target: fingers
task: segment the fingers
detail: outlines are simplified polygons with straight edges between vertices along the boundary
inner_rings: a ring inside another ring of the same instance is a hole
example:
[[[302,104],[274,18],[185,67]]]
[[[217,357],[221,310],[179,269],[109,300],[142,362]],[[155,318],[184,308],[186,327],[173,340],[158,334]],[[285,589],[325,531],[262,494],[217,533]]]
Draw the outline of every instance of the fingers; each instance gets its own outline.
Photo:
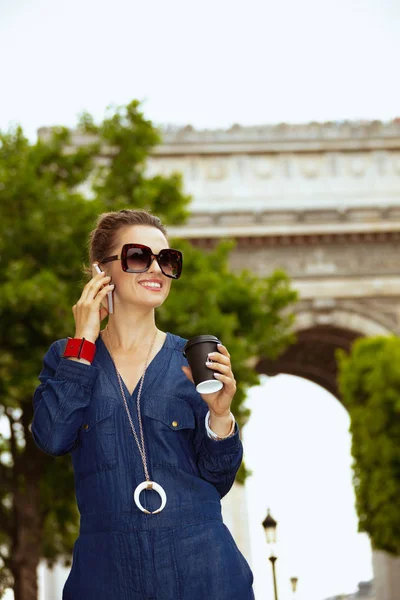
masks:
[[[103,301],[106,297],[109,292],[113,290],[115,286],[113,284],[109,284],[99,291],[97,295],[92,301],[93,304],[100,310],[102,309],[107,311],[106,313],[108,316],[108,309],[105,309],[105,306],[103,305]],[[107,305],[108,307],[108,303],[107,301]],[[101,314],[100,317],[101,319]]]
[[[103,271],[102,273],[97,274],[84,286],[81,297],[81,300],[86,301],[89,297],[89,299],[93,300],[103,285],[108,284],[112,277],[106,275]]]
[[[214,377],[218,380],[222,382],[224,385],[224,391],[227,392],[233,397],[236,392],[237,388],[236,381],[233,377],[233,375],[231,376],[227,376],[220,373],[214,373]]]
[[[226,348],[223,345],[219,344],[218,345],[219,352],[212,352],[208,354],[209,360],[226,365],[230,367],[231,364],[230,359],[230,355]]]
[[[232,373],[230,365],[226,365],[219,362],[213,361],[206,361],[206,366],[212,370],[214,370],[226,375],[228,375]]]
[[[226,348],[218,343],[218,352],[212,352],[208,354],[209,358],[215,361],[228,365],[230,364],[230,355]]]
[[[230,354],[225,346],[221,344],[218,344],[218,348],[219,352],[230,359]]]
[[[103,282],[99,282],[99,286],[104,285],[102,289],[101,289],[93,296],[88,292],[84,297],[83,293],[77,304],[73,307],[73,311],[77,307],[85,307],[94,308],[99,311],[102,301],[109,292],[113,290],[115,286],[113,284],[109,284],[103,285],[105,284]]]
[[[213,352],[208,355],[209,359],[206,363],[206,366],[215,372],[214,374],[215,378],[223,382],[225,387],[232,391],[234,393],[236,390],[236,382],[231,367],[230,355],[226,347],[221,344],[218,344],[218,352]]]

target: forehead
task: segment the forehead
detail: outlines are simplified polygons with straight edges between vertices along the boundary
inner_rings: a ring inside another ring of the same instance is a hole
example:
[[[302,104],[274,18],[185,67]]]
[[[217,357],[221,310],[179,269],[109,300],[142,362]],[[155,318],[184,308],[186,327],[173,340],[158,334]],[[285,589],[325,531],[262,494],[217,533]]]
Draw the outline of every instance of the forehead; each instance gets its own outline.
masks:
[[[146,245],[150,247],[156,253],[160,250],[168,247],[168,243],[163,233],[156,227],[145,225],[134,225],[125,227],[118,232],[117,239],[117,245],[120,249],[124,244],[131,243],[136,243]]]

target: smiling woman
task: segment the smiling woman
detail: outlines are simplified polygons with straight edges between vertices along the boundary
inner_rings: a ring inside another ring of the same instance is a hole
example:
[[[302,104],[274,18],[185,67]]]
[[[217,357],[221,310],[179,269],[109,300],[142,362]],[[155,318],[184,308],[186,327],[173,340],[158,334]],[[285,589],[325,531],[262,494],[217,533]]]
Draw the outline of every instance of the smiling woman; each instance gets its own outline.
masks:
[[[218,392],[205,395],[197,392],[183,350],[187,340],[171,333],[159,331],[155,323],[155,310],[168,298],[172,283],[182,275],[182,253],[169,247],[165,229],[158,218],[140,209],[101,214],[90,239],[90,278],[74,308],[75,336],[66,340],[56,340],[47,353],[34,399],[33,435],[38,446],[44,451],[55,456],[71,452],[74,469],[77,501],[81,515],[79,536],[74,547],[72,568],[63,591],[63,599],[108,600],[141,600],[152,597],[162,600],[212,597],[221,600],[253,600],[253,573],[222,520],[221,501],[233,485],[243,454],[238,425],[232,421],[230,408],[236,388],[228,350],[220,344],[211,364],[224,385]],[[107,297],[113,295],[113,312],[109,314]],[[108,325],[101,331],[101,321],[108,316]]]

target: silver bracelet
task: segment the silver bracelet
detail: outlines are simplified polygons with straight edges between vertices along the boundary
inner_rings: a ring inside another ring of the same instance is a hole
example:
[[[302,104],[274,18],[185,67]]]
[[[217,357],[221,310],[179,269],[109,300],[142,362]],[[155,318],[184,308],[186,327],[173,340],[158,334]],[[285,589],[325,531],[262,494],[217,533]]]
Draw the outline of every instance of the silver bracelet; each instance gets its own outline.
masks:
[[[232,426],[230,432],[225,436],[220,436],[213,431],[210,427],[210,411],[208,411],[205,418],[205,426],[207,433],[209,437],[216,441],[218,441],[229,438],[233,435],[235,431],[235,427],[236,423],[235,418],[232,412],[230,412],[230,415],[232,419]]]

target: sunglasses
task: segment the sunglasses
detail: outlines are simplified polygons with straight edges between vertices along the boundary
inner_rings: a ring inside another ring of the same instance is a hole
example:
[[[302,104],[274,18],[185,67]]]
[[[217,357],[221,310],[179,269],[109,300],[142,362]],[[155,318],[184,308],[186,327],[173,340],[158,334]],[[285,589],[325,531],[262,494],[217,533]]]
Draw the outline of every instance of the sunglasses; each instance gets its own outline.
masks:
[[[116,255],[108,257],[100,261],[102,264],[117,260],[121,260],[122,270],[129,273],[138,273],[147,271],[155,258],[163,274],[168,277],[175,279],[179,278],[182,272],[182,252],[172,249],[163,249],[158,254],[154,254],[150,247],[140,244],[131,243],[123,245],[120,256]]]

